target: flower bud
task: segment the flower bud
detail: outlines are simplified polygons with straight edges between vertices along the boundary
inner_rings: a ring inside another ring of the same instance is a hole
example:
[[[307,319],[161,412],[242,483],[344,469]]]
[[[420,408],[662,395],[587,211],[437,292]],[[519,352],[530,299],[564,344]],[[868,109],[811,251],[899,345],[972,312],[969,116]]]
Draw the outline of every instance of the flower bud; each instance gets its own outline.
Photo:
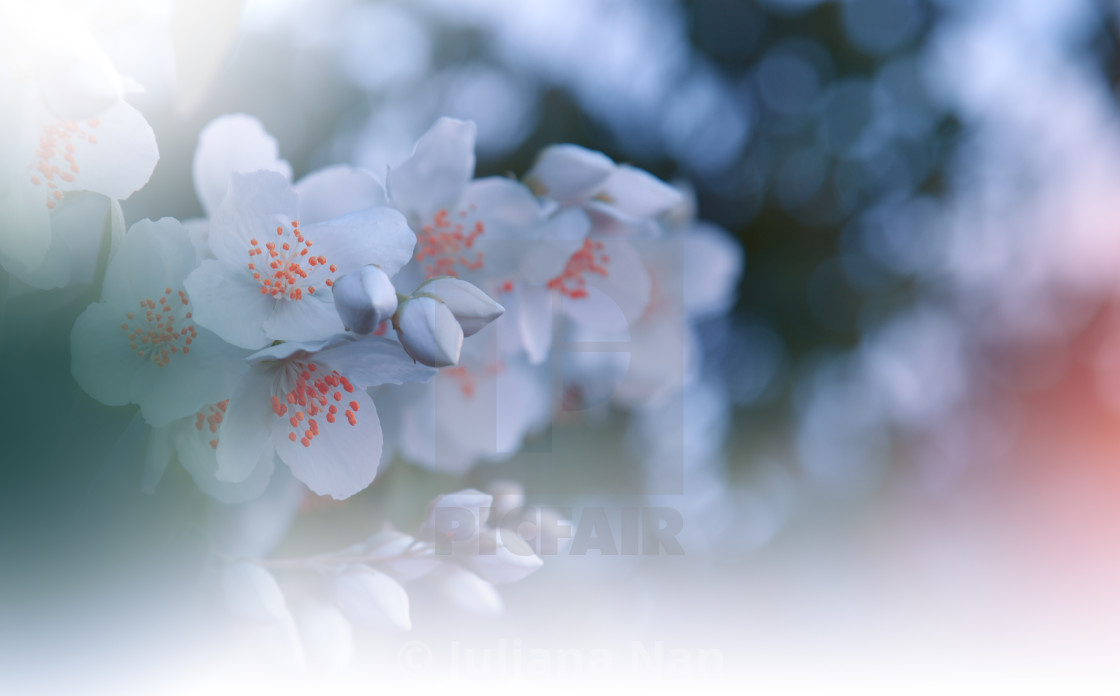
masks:
[[[395,326],[402,346],[408,355],[418,362],[436,368],[457,365],[464,336],[462,328],[447,305],[434,297],[421,296],[408,298],[401,305],[396,316]]]
[[[402,586],[386,574],[367,567],[355,566],[335,579],[335,598],[337,604],[344,614],[357,623],[379,629],[409,630],[411,626],[408,596]]]
[[[491,298],[476,286],[466,281],[451,277],[441,277],[427,281],[418,288],[416,292],[435,296],[446,304],[462,328],[464,336],[471,336],[499,317],[505,312],[505,308]]]
[[[426,531],[432,530],[437,535],[459,541],[471,539],[486,525],[493,500],[492,496],[474,489],[466,489],[438,496],[429,504],[426,517],[422,528]]]
[[[352,331],[358,334],[370,334],[384,321],[388,319],[396,312],[398,304],[396,291],[387,274],[377,266],[368,265],[338,279],[333,286],[333,294],[335,307],[344,324]]]
[[[487,615],[500,615],[503,610],[503,602],[494,585],[484,580],[473,573],[454,564],[449,564],[442,567],[433,577],[435,587],[453,604],[459,608],[469,612]]]
[[[353,631],[350,623],[336,606],[316,601],[299,608],[295,617],[307,654],[308,660],[313,667],[339,670],[351,663],[355,650]]]
[[[476,541],[472,541],[462,553],[461,561],[466,567],[484,580],[493,584],[510,583],[520,581],[543,565],[541,558],[534,553],[532,547],[512,530],[486,530],[479,535]]]
[[[222,591],[227,607],[236,615],[253,623],[264,624],[279,622],[289,616],[286,602],[280,588],[271,574],[260,566],[243,561],[227,565],[222,571],[221,580]]]
[[[501,526],[505,524],[506,517],[523,506],[525,502],[524,487],[516,481],[500,479],[492,482],[487,487],[487,492],[493,497],[492,516]]]

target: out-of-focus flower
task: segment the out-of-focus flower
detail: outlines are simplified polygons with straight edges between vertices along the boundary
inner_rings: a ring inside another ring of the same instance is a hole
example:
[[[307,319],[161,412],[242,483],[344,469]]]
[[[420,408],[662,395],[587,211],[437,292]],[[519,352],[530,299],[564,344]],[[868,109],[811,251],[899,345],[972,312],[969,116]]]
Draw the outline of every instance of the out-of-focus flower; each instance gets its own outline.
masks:
[[[264,624],[283,620],[289,616],[286,601],[276,581],[268,571],[258,565],[245,561],[230,564],[223,569],[221,580],[223,598],[227,606],[234,614],[256,623]]]
[[[659,221],[662,230],[658,238],[627,243],[630,251],[636,255],[649,282],[649,299],[636,316],[627,317],[620,306],[603,303],[581,307],[577,299],[564,306],[571,321],[568,337],[583,341],[617,341],[627,343],[626,352],[580,352],[565,363],[565,382],[587,405],[607,401],[632,408],[647,407],[678,392],[699,374],[701,352],[694,326],[700,321],[726,312],[734,298],[743,265],[742,250],[722,228],[695,220],[690,192],[681,193],[682,204]]]
[[[184,290],[184,280],[195,264],[195,253],[186,231],[177,220],[166,218],[156,222],[142,221],[132,226],[107,268],[101,300],[89,306],[76,321],[71,333],[72,372],[81,387],[97,400],[110,405],[138,404],[146,421],[159,427],[201,410],[225,398],[230,385],[247,369],[242,359],[247,352],[231,347],[194,321],[192,300]]]
[[[378,394],[378,398],[392,404],[397,425],[393,444],[407,460],[433,470],[451,473],[463,473],[480,461],[501,461],[516,453],[526,436],[548,425],[552,410],[550,371],[548,364],[532,365],[523,357],[500,357],[497,352],[502,326],[500,320],[466,343],[458,365],[440,370],[429,384],[407,386]]]
[[[228,195],[209,222],[209,246],[216,258],[204,260],[185,282],[196,307],[197,320],[233,344],[248,348],[261,348],[272,340],[315,341],[343,332],[344,327],[333,306],[331,287],[338,277],[374,263],[391,276],[411,257],[415,237],[397,211],[382,207],[364,209],[326,221],[300,226],[300,199],[282,175],[272,172],[232,175]]]
[[[353,658],[355,649],[352,625],[337,607],[324,601],[315,601],[298,607],[294,612],[297,626],[302,639],[309,669],[340,669],[346,667]]]
[[[433,574],[432,581],[444,597],[457,608],[468,612],[487,615],[498,615],[503,612],[504,604],[500,594],[494,585],[463,567],[451,564],[444,564]]]
[[[583,223],[586,229],[579,246],[541,283],[527,283],[510,301],[512,314],[517,318],[529,356],[535,361],[543,360],[546,346],[552,343],[553,322],[539,319],[552,316],[556,306],[577,332],[619,335],[638,322],[646,312],[654,293],[649,272],[641,257],[640,243],[665,236],[660,218],[686,202],[680,191],[646,172],[628,165],[617,165],[603,154],[573,145],[554,145],[543,150],[524,181],[543,199],[553,225],[568,216]]]
[[[150,472],[146,478],[145,489],[152,492],[170,461],[175,458],[190,475],[200,490],[209,496],[224,503],[236,503],[257,499],[268,485],[274,471],[275,453],[268,451],[262,451],[251,475],[244,480],[235,482],[222,481],[217,478],[218,464],[216,450],[220,441],[228,399],[204,406],[193,416],[184,417],[165,426],[150,428],[146,450],[146,472]]]
[[[527,542],[513,531],[501,529],[496,530],[490,529],[479,534],[478,539],[471,542],[473,548],[468,551],[459,550],[463,564],[469,569],[483,579],[494,584],[518,582],[537,570],[544,564],[541,558],[535,554]]]
[[[201,130],[193,159],[192,177],[196,193],[207,215],[215,214],[227,194],[231,178],[234,173],[250,173],[256,171],[275,171],[291,181],[292,173],[290,164],[279,156],[279,147],[276,139],[265,130],[258,118],[244,114],[227,114],[214,119]]]
[[[105,215],[82,210],[79,218],[68,217],[66,209],[78,199],[77,192],[89,192],[115,200],[127,198],[147,182],[159,157],[153,132],[140,112],[123,100],[127,86],[78,13],[51,6],[19,3],[0,8],[0,93],[5,94],[6,112],[0,119],[0,205],[5,211],[5,225],[0,234],[0,263],[17,277],[38,288],[53,288],[80,281],[90,282],[104,234]],[[120,225],[113,231],[118,235],[124,231]]]
[[[316,639],[348,651],[352,641],[350,623],[378,631],[406,631],[411,629],[410,598],[403,584],[424,580],[455,606],[472,613],[500,614],[504,605],[494,585],[520,581],[544,564],[514,531],[489,527],[487,517],[492,496],[473,489],[464,489],[432,499],[416,537],[388,528],[372,535],[365,541],[331,553],[293,559],[244,561],[228,565],[223,572],[223,592],[233,613],[265,626],[285,621],[289,614],[280,586],[266,568],[294,568],[319,574],[327,583],[330,604],[313,596],[304,603],[314,617],[298,612],[305,648],[314,653]]]
[[[380,571],[364,566],[353,566],[335,579],[335,599],[343,613],[359,624],[380,629],[410,630],[409,599],[405,590],[397,581]]]
[[[276,580],[270,572],[259,565],[246,561],[239,561],[225,566],[221,571],[219,585],[221,599],[229,614],[236,622],[232,628],[254,646],[254,653],[258,655],[264,654],[268,661],[287,668],[302,669],[304,665],[304,654],[302,642],[285,598]]]
[[[541,151],[535,164],[525,177],[525,181],[537,195],[562,207],[582,207],[590,217],[598,233],[643,233],[647,236],[657,235],[655,219],[682,203],[680,192],[645,171],[629,165],[617,165],[604,155],[576,145],[561,144],[548,147]]]
[[[428,533],[457,541],[465,541],[475,538],[487,521],[493,500],[493,496],[474,489],[466,489],[456,492],[437,496],[429,505],[426,516],[421,528],[421,534]]]

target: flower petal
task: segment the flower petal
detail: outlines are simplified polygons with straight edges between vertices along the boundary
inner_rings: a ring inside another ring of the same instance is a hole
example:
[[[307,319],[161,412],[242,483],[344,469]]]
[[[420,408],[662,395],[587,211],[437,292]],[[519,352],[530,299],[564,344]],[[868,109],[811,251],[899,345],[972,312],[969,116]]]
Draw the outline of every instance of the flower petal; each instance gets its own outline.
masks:
[[[273,307],[263,324],[264,331],[269,339],[286,341],[317,341],[345,331],[342,321],[326,293],[306,294],[302,299],[294,300],[282,299],[272,300]],[[264,298],[257,290],[257,295]]]
[[[85,190],[99,193],[114,199],[125,199],[147,183],[159,159],[159,154],[154,133],[142,114],[127,102],[121,101],[96,118],[76,125],[87,137],[71,137],[69,141],[74,147],[72,155],[74,166],[57,182],[61,190]]]
[[[318,495],[328,495],[336,499],[345,499],[366,488],[373,480],[377,472],[383,443],[381,427],[373,401],[363,390],[358,389],[347,396],[359,405],[352,426],[346,418],[338,417],[333,424],[321,418],[318,434],[305,447],[298,438],[293,442],[288,434],[294,431],[286,425],[273,427],[273,443],[280,458],[291,468],[293,475]]]
[[[51,213],[52,235],[52,248],[39,272],[43,272],[45,266],[51,265],[51,257],[56,255],[55,246],[61,247],[59,281],[52,287],[95,283],[98,262],[105,246],[112,247],[114,234],[124,238],[114,214],[120,207],[116,202],[101,195],[88,192],[79,192],[67,195],[62,204],[55,208]],[[46,287],[39,283],[36,287]]]
[[[440,592],[455,606],[465,611],[487,615],[500,615],[503,611],[503,601],[495,586],[469,571],[453,564],[446,564],[433,574],[433,581]]]
[[[464,541],[474,538],[486,525],[494,498],[489,494],[473,489],[464,489],[439,496],[430,501],[422,527],[423,530],[458,541]]]
[[[473,123],[442,117],[418,142],[412,156],[389,174],[388,181],[390,199],[395,207],[405,213],[411,223],[416,224],[433,216],[438,210],[450,208],[457,202],[473,176],[475,165],[474,149],[476,128]]]
[[[211,444],[212,439],[219,442],[225,429],[224,424],[217,434],[210,433],[208,428],[198,431],[192,418],[171,426],[173,434],[172,439],[180,462],[202,492],[223,503],[237,503],[257,499],[268,485],[274,470],[274,456],[271,449],[261,453],[249,477],[241,481],[234,482],[222,481],[217,478],[218,464],[216,449]]]
[[[244,561],[239,561],[226,566],[222,573],[222,595],[226,605],[233,613],[254,623],[267,624],[284,620],[289,616],[287,604],[277,583],[271,574],[260,566]]]
[[[338,274],[346,274],[370,264],[379,265],[388,276],[394,275],[411,259],[416,240],[415,236],[402,215],[396,210],[386,207],[376,207],[335,218],[329,221],[308,226],[302,230],[307,238],[314,241],[316,251],[326,257],[330,263],[336,265]]]
[[[316,358],[349,377],[354,383],[364,388],[385,384],[402,384],[408,382],[427,382],[437,373],[433,368],[417,363],[405,353],[401,345],[393,340],[377,336],[368,336],[342,343],[319,352]]]
[[[113,232],[113,202],[101,195],[87,192],[73,192],[67,194],[49,213],[49,228],[43,238],[49,241],[49,249],[36,268],[29,270],[20,264],[5,264],[13,274],[22,281],[37,288],[49,289],[82,283],[92,283],[101,252],[106,240],[106,228]],[[30,233],[35,228],[29,228],[23,233]]]
[[[270,408],[272,392],[272,380],[275,372],[254,367],[240,382],[229,401],[222,424],[219,442],[216,452],[218,466],[215,475],[219,481],[232,482],[243,482],[253,475],[263,458],[272,453],[273,449],[270,434],[270,428],[274,415]]]
[[[259,171],[250,174],[235,173],[230,176],[228,194],[211,216],[209,234],[210,249],[218,259],[234,268],[243,269],[251,259],[247,254],[252,247],[251,240],[257,238],[264,239],[266,234],[274,234],[277,226],[288,225],[298,217],[298,199],[287,178],[277,172]]]
[[[258,363],[264,361],[272,361],[283,360],[299,353],[306,354],[302,357],[307,357],[328,347],[352,340],[350,336],[340,334],[321,340],[302,342],[291,341],[272,344],[247,356],[246,360],[252,363]]]
[[[460,210],[474,210],[485,227],[484,240],[521,240],[529,238],[532,231],[541,221],[541,205],[526,186],[506,177],[488,177],[470,182],[457,205]]]
[[[444,370],[433,382],[436,416],[454,413],[454,417],[438,419],[437,426],[441,433],[453,447],[478,459],[495,460],[505,459],[518,449],[527,433],[548,423],[550,398],[545,373],[539,368],[529,368],[517,361],[507,361],[497,374],[477,369],[450,373]]]
[[[518,298],[519,302],[517,315],[519,331],[529,360],[532,364],[539,364],[545,360],[549,354],[552,342],[554,315],[553,294],[546,286],[525,283],[520,286]]]
[[[166,425],[177,419],[193,414],[205,406],[220,400],[229,394],[230,384],[235,384],[249,367],[240,357],[242,352],[232,348],[203,328],[192,344],[190,354],[174,353],[162,365],[146,359],[133,378],[130,401],[138,404],[145,419],[149,424],[157,426]]]
[[[127,332],[120,328],[125,312],[107,303],[99,302],[90,305],[76,320],[71,332],[71,370],[74,377],[83,390],[99,401],[108,405],[118,406],[130,403],[132,380],[144,361],[131,349]]]
[[[15,182],[5,182],[0,193],[0,208],[4,211],[5,219],[3,227],[0,231],[0,258],[4,266],[16,274],[33,272],[41,265],[51,245],[52,230],[42,188]]]
[[[337,165],[313,171],[295,184],[295,190],[299,198],[299,219],[301,224],[308,225],[329,220],[347,214],[386,205],[387,201],[382,184],[367,171],[343,165]]]
[[[262,170],[277,172],[288,180],[292,177],[291,168],[287,161],[279,157],[279,149],[276,139],[267,132],[258,118],[244,114],[231,114],[218,117],[205,126],[201,132],[193,160],[192,175],[195,190],[207,214],[213,214],[225,198],[229,187],[231,175],[235,173],[247,173]]]
[[[244,348],[252,349],[264,347],[270,341],[262,325],[271,314],[275,303],[272,297],[260,293],[259,285],[253,282],[249,276],[233,273],[218,260],[205,260],[183,282],[190,299],[195,322],[209,329],[228,342]]]
[[[141,487],[144,492],[150,494],[155,491],[169,463],[174,451],[172,447],[169,428],[150,428],[145,447],[145,459]],[[143,423],[141,416],[136,417]]]
[[[696,224],[684,238],[683,272],[683,287],[685,308],[691,316],[708,316],[726,311],[734,301],[736,288],[742,271],[743,261],[742,247],[734,241],[726,231],[712,225]]]
[[[604,184],[598,195],[621,212],[632,217],[648,219],[656,217],[683,203],[684,199],[680,191],[643,170],[627,165],[619,165]]]
[[[96,40],[85,27],[76,22],[68,22],[66,50],[56,53],[53,60],[40,62],[37,79],[44,103],[55,114],[66,119],[83,119],[102,113],[120,100],[124,95],[124,87],[115,67],[107,55],[97,47]]]
[[[335,583],[335,598],[341,610],[354,621],[370,627],[384,629],[409,630],[411,626],[408,595],[400,584],[384,573],[366,567],[354,566],[351,570],[339,576]]]
[[[168,287],[178,291],[187,276],[195,266],[194,249],[186,229],[174,218],[164,218],[157,221],[143,220],[134,224],[124,236],[116,252],[107,267],[101,299],[124,308],[132,309],[138,300],[161,297]]]
[[[584,212],[578,208],[569,208],[561,211],[538,228],[536,240],[527,244],[520,259],[518,272],[521,278],[532,282],[543,283],[561,274],[564,270],[571,255],[580,249],[591,228],[591,224]]]
[[[605,155],[573,144],[561,144],[548,147],[542,150],[531,170],[526,174],[525,179],[538,195],[567,204],[575,203],[604,183],[617,166]]]
[[[533,553],[532,548],[511,529],[485,530],[477,539],[464,543],[462,549],[456,550],[465,566],[484,580],[494,584],[510,583],[520,581],[541,567],[543,563],[540,557]]]
[[[612,316],[614,311],[599,303],[613,304],[622,314],[628,324],[633,324],[639,320],[649,303],[651,294],[651,282],[649,274],[640,256],[632,244],[623,239],[604,239],[601,252],[610,260],[606,263],[607,275],[589,274],[585,275],[589,296],[576,299],[563,296],[563,309],[573,319],[608,328],[612,325],[617,326],[617,320]]]
[[[296,615],[296,619],[300,634],[303,639],[308,661],[312,669],[341,670],[351,663],[355,652],[353,632],[350,622],[346,619],[337,607],[323,602],[315,602],[298,608]]]

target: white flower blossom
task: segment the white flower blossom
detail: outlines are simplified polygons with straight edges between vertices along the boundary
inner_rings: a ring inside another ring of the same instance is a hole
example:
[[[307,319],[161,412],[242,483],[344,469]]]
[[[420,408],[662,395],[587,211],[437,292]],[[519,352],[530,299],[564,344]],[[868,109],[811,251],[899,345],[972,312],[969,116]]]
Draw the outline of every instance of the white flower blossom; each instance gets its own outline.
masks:
[[[215,258],[204,260],[185,282],[195,302],[197,319],[234,345],[260,349],[273,340],[316,341],[344,331],[344,326],[333,306],[331,287],[338,277],[374,263],[391,276],[410,258],[415,238],[398,212],[382,207],[364,209],[325,221],[300,226],[300,198],[280,173],[262,171],[251,174],[232,174],[228,195],[209,221],[209,246]]]
[[[292,470],[293,475],[317,494],[343,499],[367,487],[378,470],[383,438],[378,415],[366,388],[374,385],[430,379],[433,371],[412,362],[395,342],[374,335],[352,340],[342,336],[318,343],[285,342],[259,351],[248,357],[251,367],[231,395],[216,450],[218,466],[216,476],[220,481],[235,482],[249,479],[266,456],[273,452]]]
[[[91,305],[77,318],[71,333],[73,376],[92,397],[110,405],[138,404],[146,421],[160,427],[226,398],[230,383],[237,380],[247,367],[241,360],[247,352],[230,346],[195,321],[193,300],[184,289],[185,280],[195,263],[194,249],[182,225],[169,217],[156,222],[142,221],[132,226],[108,266],[100,302]]]
[[[124,100],[126,85],[78,12],[25,2],[0,7],[0,88],[5,96],[5,114],[0,117],[0,206],[5,212],[5,224],[0,233],[0,264],[27,283],[40,288],[54,288],[77,282],[90,282],[103,243],[106,215],[116,200],[127,198],[147,182],[159,158],[154,133],[139,111]],[[109,229],[112,243],[123,233],[123,223]],[[41,26],[51,26],[50,32],[38,31]],[[100,199],[99,204],[91,203],[90,195]],[[78,204],[77,214],[66,209]],[[101,206],[94,214],[89,205]]]

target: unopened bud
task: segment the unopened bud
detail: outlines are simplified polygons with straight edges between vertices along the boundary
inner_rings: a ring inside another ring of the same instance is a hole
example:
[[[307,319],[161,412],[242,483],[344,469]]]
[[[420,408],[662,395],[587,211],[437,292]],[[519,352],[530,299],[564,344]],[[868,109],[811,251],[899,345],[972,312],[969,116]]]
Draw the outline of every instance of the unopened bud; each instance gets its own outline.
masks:
[[[436,368],[452,366],[458,363],[464,335],[462,328],[451,311],[444,302],[429,296],[407,298],[400,306],[396,316],[395,326],[402,346],[408,355],[418,362]]]
[[[339,278],[333,285],[333,294],[335,307],[344,324],[353,332],[359,334],[370,334],[384,321],[390,318],[396,312],[398,304],[396,291],[387,274],[377,266],[369,265]]]
[[[475,285],[461,279],[450,277],[439,277],[426,282],[417,289],[416,293],[430,294],[441,300],[446,304],[461,326],[464,336],[471,336],[499,317],[505,312],[505,308],[490,297]]]

